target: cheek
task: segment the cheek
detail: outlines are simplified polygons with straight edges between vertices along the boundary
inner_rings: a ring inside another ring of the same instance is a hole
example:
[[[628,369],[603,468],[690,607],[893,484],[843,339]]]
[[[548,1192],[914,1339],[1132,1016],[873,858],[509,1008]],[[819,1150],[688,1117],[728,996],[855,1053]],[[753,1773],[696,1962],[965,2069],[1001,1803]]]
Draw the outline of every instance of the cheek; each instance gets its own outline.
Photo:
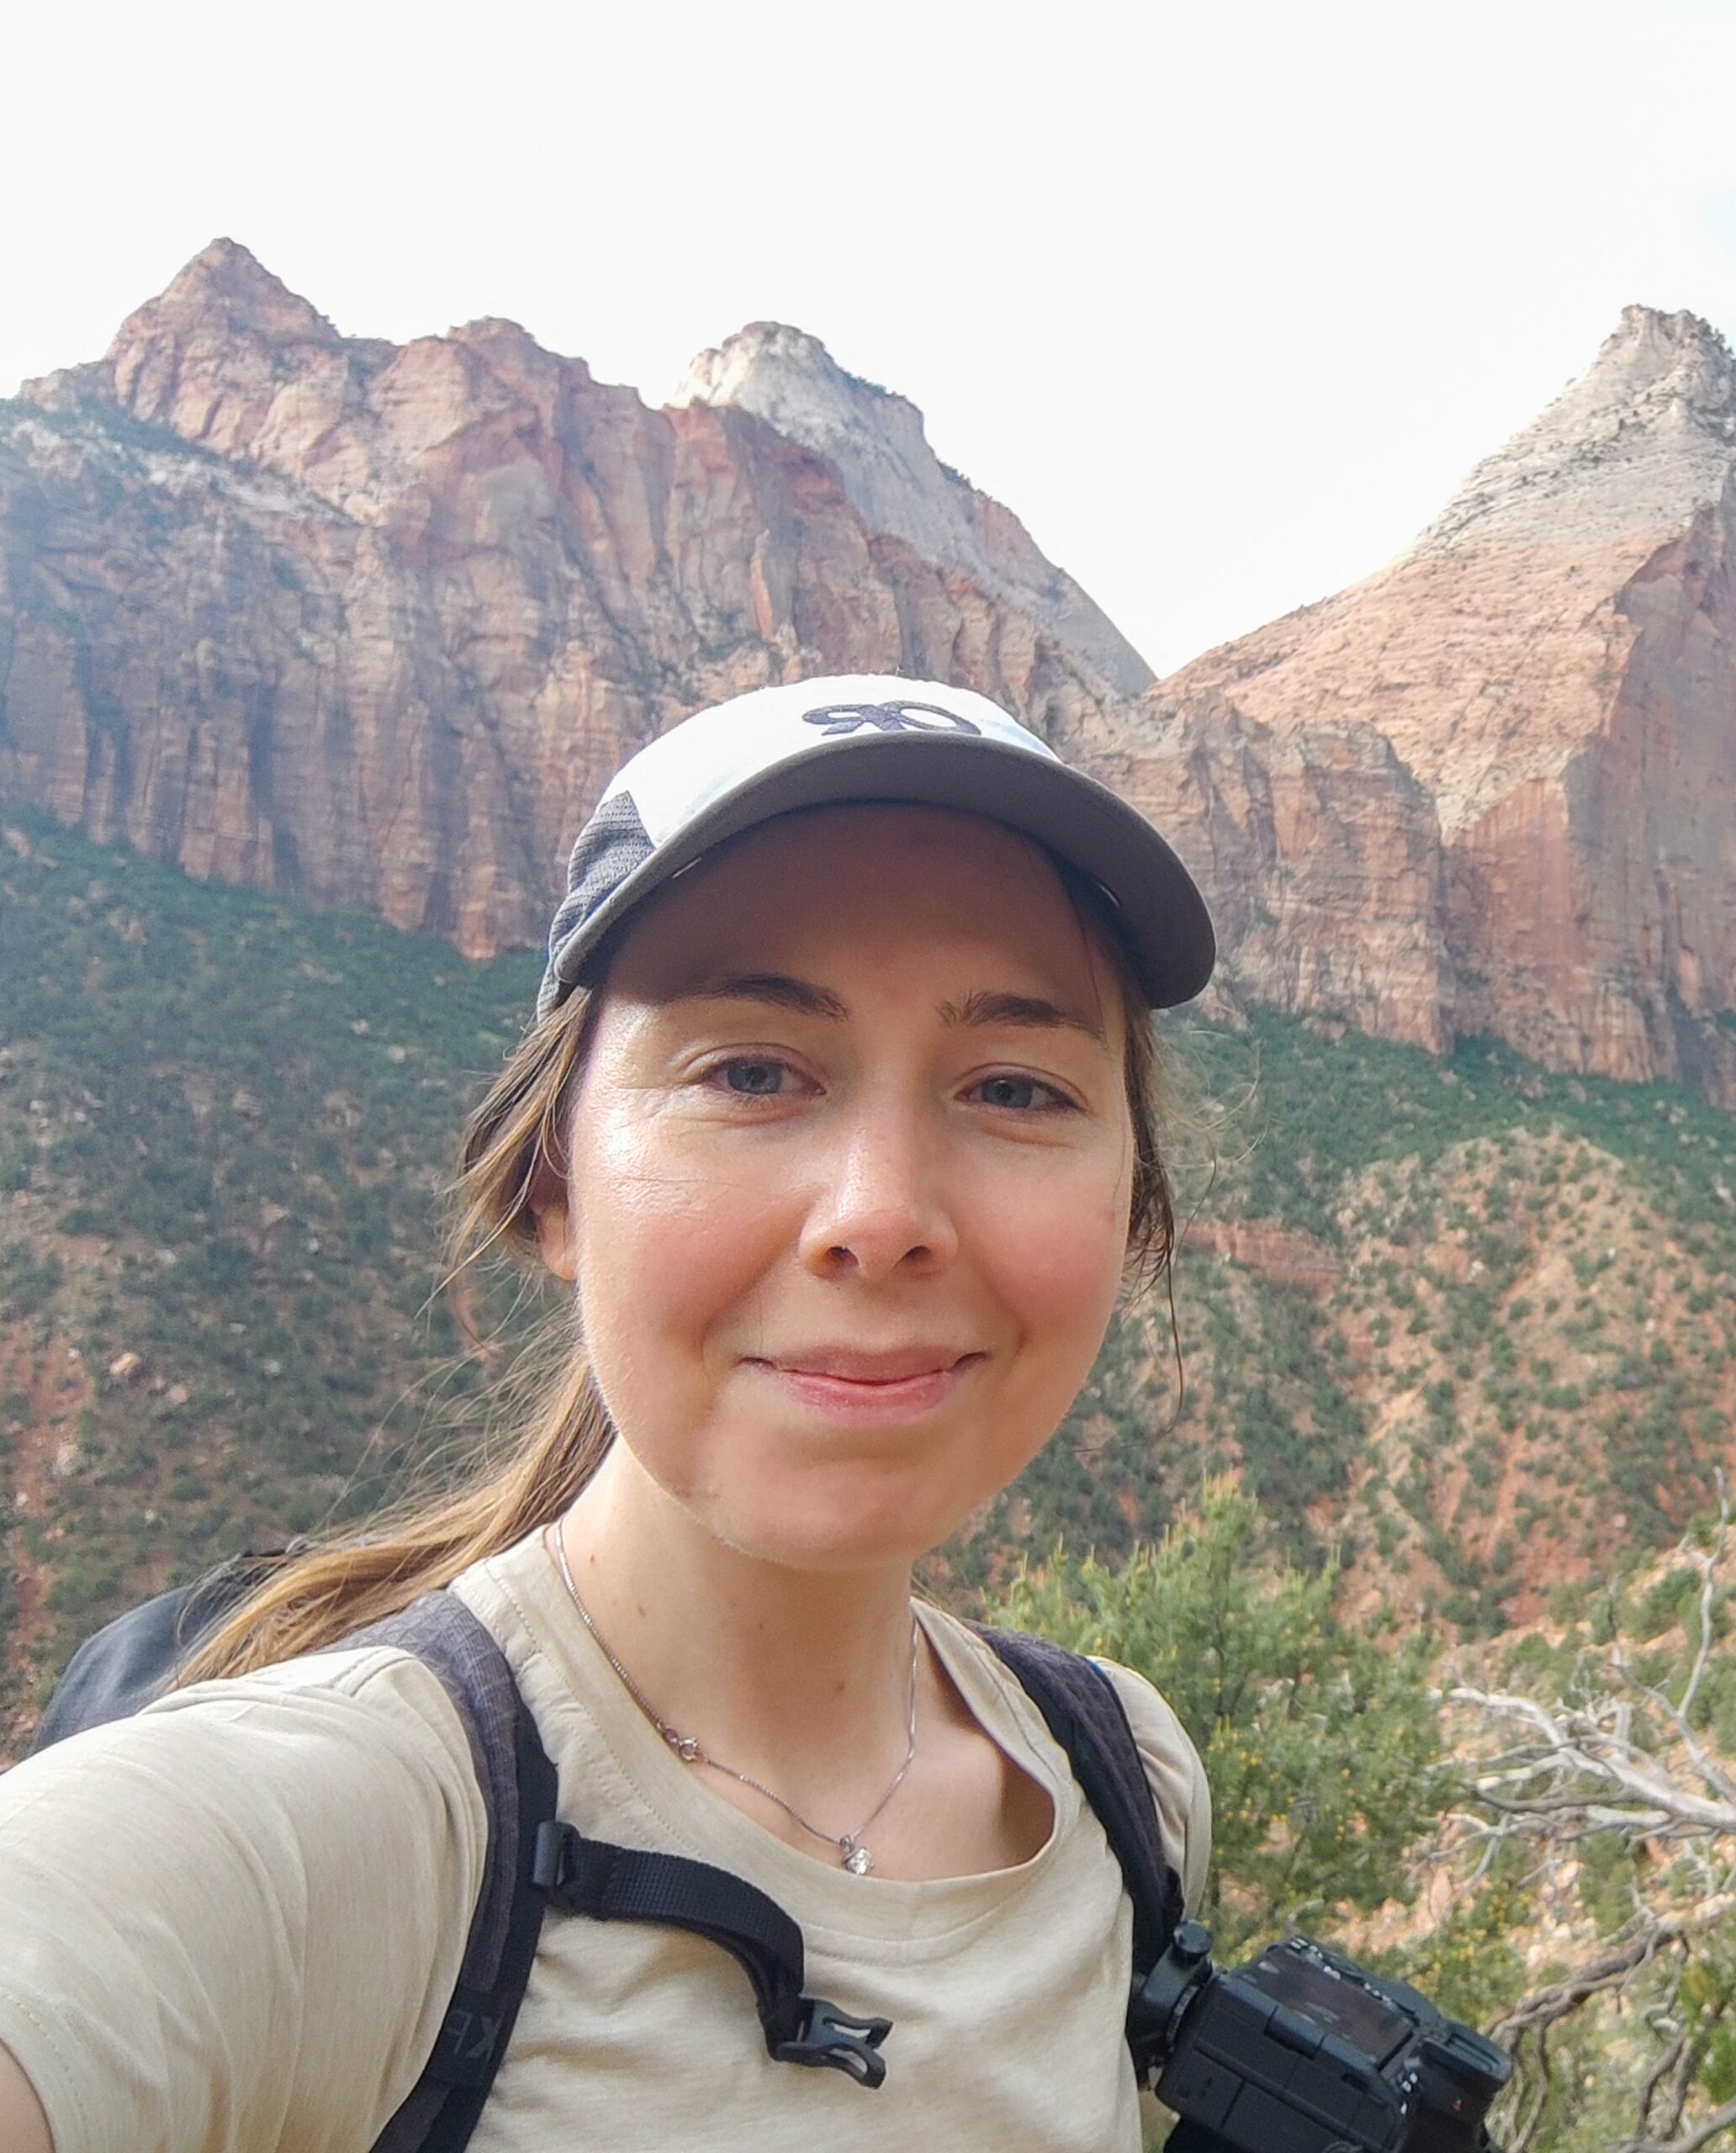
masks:
[[[1125,1278],[1130,1180],[1114,1160],[1097,1175],[1070,1175],[1051,1190],[1027,1189],[995,1216],[986,1208],[977,1238],[990,1290],[1014,1325],[1019,1345],[995,1410],[971,1450],[970,1484],[956,1492],[970,1507],[1013,1481],[1053,1435],[1089,1376],[1119,1296]]]
[[[684,1160],[682,1145],[657,1128],[654,1118],[627,1111],[575,1131],[570,1198],[575,1223],[575,1295],[585,1336],[605,1389],[642,1371],[644,1387],[681,1388],[695,1373],[694,1357],[710,1324],[748,1291],[789,1235],[762,1175]],[[617,1420],[633,1415],[641,1401],[623,1394]]]
[[[1050,1164],[1006,1154],[951,1160],[948,1195],[960,1232],[957,1261],[925,1288],[947,1318],[993,1347],[998,1369],[981,1410],[946,1426],[920,1454],[871,1442],[840,1448],[823,1472],[790,1430],[739,1417],[730,1404],[729,1357],[748,1345],[760,1317],[793,1294],[812,1317],[811,1285],[790,1262],[803,1225],[799,1177],[773,1174],[765,1159],[725,1162],[711,1145],[690,1155],[680,1129],[628,1104],[574,1127],[573,1193],[579,1313],[596,1380],[617,1426],[650,1477],[736,1546],[844,1554],[881,1543],[911,1554],[945,1537],[979,1501],[1013,1479],[1054,1431],[1088,1374],[1121,1287],[1130,1195],[1130,1151],[1107,1140],[1100,1154],[1059,1156]]]
[[[1110,1158],[1094,1172],[1073,1172],[1009,1192],[998,1201],[987,1197],[977,1240],[983,1262],[1005,1304],[1022,1320],[1032,1344],[1050,1341],[1056,1351],[1077,1350],[1081,1331],[1095,1333],[1087,1350],[1088,1365],[1119,1293],[1125,1262],[1131,1182],[1119,1159]]]

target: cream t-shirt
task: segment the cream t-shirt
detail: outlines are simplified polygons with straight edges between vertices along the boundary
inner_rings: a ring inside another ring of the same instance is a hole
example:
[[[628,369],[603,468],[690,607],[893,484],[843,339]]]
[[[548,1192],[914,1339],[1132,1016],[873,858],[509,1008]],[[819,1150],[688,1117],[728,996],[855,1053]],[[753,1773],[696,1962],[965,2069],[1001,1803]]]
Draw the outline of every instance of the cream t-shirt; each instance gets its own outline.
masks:
[[[453,1986],[486,1857],[486,1820],[459,1718],[435,1677],[403,1651],[373,1647],[321,1654],[175,1694],[132,1719],[76,1736],[0,1777],[0,2037],[34,2083],[61,2153],[364,2153],[417,2078]],[[921,1607],[923,1628],[982,1726],[1053,1798],[1054,1830],[1033,1859],[1003,1872],[923,1882],[857,1876],[792,1849],[734,1808],[673,1754],[638,1710],[579,1621],[538,1535],[465,1572],[455,1588],[502,1644],[559,1775],[560,1812],[590,1835],[688,1855],[737,1872],[781,1903],[805,1933],[808,1988],[853,2014],[891,2018],[882,2088],[768,2057],[745,1974],[721,1949],[682,1932],[548,1913],[512,2040],[471,2145],[476,2153],[1136,2153],[1139,2103],[1124,2040],[1131,1917],[1113,1854],[1035,1708],[981,1640],[946,1614]],[[1110,1668],[1138,1738],[1169,1853],[1196,1903],[1209,1853],[1209,1803],[1198,1756],[1165,1703],[1141,1677]]]

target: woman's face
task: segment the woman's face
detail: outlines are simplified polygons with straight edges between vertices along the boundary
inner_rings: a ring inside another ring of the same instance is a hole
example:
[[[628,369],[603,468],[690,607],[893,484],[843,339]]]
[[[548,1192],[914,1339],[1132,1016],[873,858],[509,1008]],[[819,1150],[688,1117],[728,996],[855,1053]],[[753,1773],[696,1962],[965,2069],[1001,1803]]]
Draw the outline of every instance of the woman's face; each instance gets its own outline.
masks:
[[[914,1558],[1016,1476],[1053,1431],[1088,1374],[1115,1301],[1125,1255],[1135,1149],[1123,1076],[1125,1018],[1116,980],[1040,849],[1001,826],[950,810],[868,804],[806,812],[760,828],[706,859],[651,903],[620,948],[598,1002],[569,1124],[566,1195],[538,1207],[544,1256],[571,1283],[598,1385],[620,1436],[646,1473],[712,1537],[762,1559],[828,1569]]]

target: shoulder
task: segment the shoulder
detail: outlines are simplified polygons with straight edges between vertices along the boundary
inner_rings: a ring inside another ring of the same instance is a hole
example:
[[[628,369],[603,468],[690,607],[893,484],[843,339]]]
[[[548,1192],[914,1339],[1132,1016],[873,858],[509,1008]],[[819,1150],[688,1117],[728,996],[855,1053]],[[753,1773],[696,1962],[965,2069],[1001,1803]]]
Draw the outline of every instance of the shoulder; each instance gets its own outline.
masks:
[[[449,1998],[487,1857],[487,1813],[458,1714],[432,1673],[405,1652],[374,1646],[311,1655],[256,1674],[188,1686],[131,1717],[74,1735],[0,1775],[0,1868],[8,1918],[0,1938],[0,2039],[17,2055],[49,2113],[57,2146],[295,2144],[314,2153],[352,2141],[354,2084],[367,2082],[377,2130],[414,2081]],[[235,2119],[234,2135],[207,2129],[218,2113]]]
[[[370,1645],[315,1653],[247,1674],[189,1685],[130,1716],[71,1736],[0,1775],[0,1852],[8,1862],[52,1875],[57,1856],[87,1842],[102,1848],[135,1844],[140,1854],[155,1841],[183,1852],[188,1870],[228,1862],[295,1881],[298,1897],[315,1872],[362,1873],[372,1859],[444,1873],[451,1881],[479,1886],[487,1848],[488,1814],[463,1720],[437,1676],[407,1651]]]
[[[92,1731],[120,1752],[132,1747],[220,1752],[230,1759],[257,1757],[284,1788],[406,1775],[450,1788],[461,1797],[473,1791],[482,1812],[468,1738],[453,1701],[434,1672],[412,1653],[397,1646],[371,1644],[311,1653],[246,1674],[196,1684],[158,1700],[130,1720]]]
[[[1167,1847],[1172,1850],[1188,1912],[1196,1911],[1203,1896],[1210,1850],[1212,1822],[1209,1790],[1199,1753],[1168,1702],[1147,1679],[1120,1664],[1093,1657],[1093,1663],[1110,1681],[1126,1713],[1145,1769]]]
[[[400,1646],[370,1644],[309,1654],[250,1674],[191,1685],[158,1701],[107,1733],[114,1764],[151,1759],[157,1772],[173,1771],[177,1789],[197,1786],[198,1810],[220,1828],[240,1811],[251,1826],[262,1813],[276,1817],[287,1839],[308,1859],[326,1859],[342,1868],[389,1855],[395,1866],[445,1874],[467,1910],[479,1888],[486,1856],[490,1819],[468,1732],[448,1690],[425,1662]]]
[[[1197,1750],[1167,1701],[1145,1677],[1117,1663],[1094,1658],[1090,1663],[1109,1680],[1125,1712],[1151,1795],[1166,1852],[1178,1872],[1188,1911],[1194,1911],[1203,1896],[1211,1843],[1211,1805],[1206,1777]],[[955,1666],[972,1663],[979,1672],[971,1700],[973,1706],[991,1689],[1007,1700],[1025,1727],[1040,1726],[1040,1716],[1014,1674],[978,1629],[926,1603],[919,1610],[926,1629],[951,1646]]]
[[[474,1777],[463,1722],[439,1679],[415,1656],[394,1646],[373,1645],[317,1652],[246,1674],[197,1683],[158,1699],[138,1712],[68,1737],[0,1776],[0,1818],[52,1780],[126,1769],[147,1759],[223,1759],[233,1766],[251,1757],[270,1764],[272,1779],[282,1787],[400,1769],[459,1785]],[[220,1796],[225,1782],[196,1780],[181,1790],[190,1799]]]

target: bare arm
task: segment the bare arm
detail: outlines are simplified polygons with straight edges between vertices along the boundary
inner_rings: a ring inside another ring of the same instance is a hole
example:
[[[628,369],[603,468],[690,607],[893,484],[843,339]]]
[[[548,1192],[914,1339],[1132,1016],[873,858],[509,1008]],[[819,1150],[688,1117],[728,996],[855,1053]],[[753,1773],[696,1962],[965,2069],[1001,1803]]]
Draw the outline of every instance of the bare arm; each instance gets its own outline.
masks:
[[[8,2050],[0,2045],[0,2153],[53,2153],[52,2143],[45,2115],[29,2079]]]

